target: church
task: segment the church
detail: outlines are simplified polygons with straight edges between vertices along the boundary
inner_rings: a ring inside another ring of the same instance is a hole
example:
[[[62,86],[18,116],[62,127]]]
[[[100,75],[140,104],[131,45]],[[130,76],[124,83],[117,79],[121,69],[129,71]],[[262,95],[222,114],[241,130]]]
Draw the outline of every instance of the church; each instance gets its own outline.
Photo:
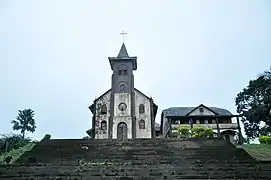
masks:
[[[123,43],[117,57],[108,57],[112,71],[111,88],[95,100],[94,102],[89,108],[93,115],[92,120],[92,127],[91,132],[87,132],[92,136],[93,139],[124,139],[147,138],[155,138],[155,117],[157,112],[158,106],[154,103],[152,98],[150,98],[138,90],[134,86],[134,78],[133,71],[137,70],[137,57],[133,56],[131,58],[128,54],[124,43]]]

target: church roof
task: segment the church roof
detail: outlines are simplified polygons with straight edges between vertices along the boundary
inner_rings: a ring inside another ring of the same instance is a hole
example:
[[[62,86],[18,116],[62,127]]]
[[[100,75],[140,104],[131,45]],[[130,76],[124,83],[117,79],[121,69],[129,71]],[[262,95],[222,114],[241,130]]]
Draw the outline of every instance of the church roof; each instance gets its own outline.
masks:
[[[172,107],[167,109],[166,109],[161,112],[165,115],[163,116],[185,116],[198,107]],[[217,114],[217,115],[230,116],[233,114],[228,111],[228,110],[220,108],[214,107],[208,107],[208,109],[209,109]]]
[[[126,49],[125,44],[123,43],[119,52],[118,57],[119,58],[125,57],[129,57],[129,56]]]
[[[124,43],[123,43],[117,57],[108,57],[112,71],[113,69],[113,64],[117,62],[122,62],[120,61],[125,62],[130,61],[132,62],[133,70],[137,70],[137,57],[135,57],[137,56],[131,57],[128,55],[126,47]]]

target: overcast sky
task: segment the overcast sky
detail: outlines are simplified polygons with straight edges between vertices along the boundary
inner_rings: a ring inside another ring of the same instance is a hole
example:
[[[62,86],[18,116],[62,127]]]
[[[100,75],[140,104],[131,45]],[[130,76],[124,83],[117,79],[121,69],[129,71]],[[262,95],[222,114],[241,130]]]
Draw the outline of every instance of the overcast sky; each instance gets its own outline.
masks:
[[[202,103],[208,106],[214,106],[224,108],[236,114],[236,109],[234,101],[236,94],[246,86],[250,80],[271,66],[271,2],[267,0],[231,0],[220,1],[180,0],[160,1],[156,0],[118,1],[83,0],[79,1],[60,0],[56,1],[0,0],[0,134],[11,132],[12,128],[10,121],[15,118],[19,109],[30,108],[34,110],[37,127],[36,132],[32,136],[38,139],[43,137],[47,133],[51,134],[53,138],[81,138],[86,135],[85,131],[90,128],[92,115],[87,106],[92,105],[94,99],[109,89],[111,85],[111,73],[108,57],[117,55],[122,43],[119,33],[123,30],[128,33],[125,42],[129,55],[138,57],[138,69],[135,73],[135,87],[147,95],[152,97],[159,108],[155,121],[160,122],[161,111],[172,106],[197,106]]]

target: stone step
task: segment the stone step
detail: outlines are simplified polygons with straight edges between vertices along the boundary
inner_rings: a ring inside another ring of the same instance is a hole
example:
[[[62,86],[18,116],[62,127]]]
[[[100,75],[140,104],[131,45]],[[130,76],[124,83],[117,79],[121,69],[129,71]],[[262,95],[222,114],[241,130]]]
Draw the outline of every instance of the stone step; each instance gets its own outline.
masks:
[[[134,176],[138,175],[151,176],[158,175],[156,176],[184,175],[188,176],[197,175],[206,175],[210,176],[212,175],[227,176],[227,174],[232,174],[236,175],[245,174],[248,176],[252,176],[260,172],[264,175],[270,175],[271,171],[270,169],[265,169],[261,168],[259,169],[255,167],[239,167],[238,169],[231,167],[218,167],[214,166],[213,168],[197,168],[175,167],[162,167],[158,166],[150,168],[151,167],[138,167],[136,168],[131,166],[129,167],[123,167],[125,166],[120,167],[112,166],[114,167],[90,166],[92,167],[86,166],[43,166],[45,167],[39,166],[41,167],[22,167],[12,168],[12,171],[8,168],[0,171],[0,177],[2,178],[19,177],[27,175],[30,176],[79,176],[83,175],[92,176],[100,176],[104,175],[109,176]]]
[[[143,168],[135,169],[120,169],[116,170],[110,169],[95,169],[97,170],[85,168],[84,167],[80,168],[76,168],[72,167],[72,169],[65,167],[65,169],[56,169],[51,168],[43,169],[32,168],[32,170],[26,169],[19,170],[15,170],[10,173],[6,172],[5,174],[1,174],[0,178],[11,178],[11,177],[15,178],[25,176],[31,177],[32,176],[38,177],[47,176],[89,176],[135,176],[140,175],[145,177],[152,176],[169,176],[167,177],[174,176],[187,176],[202,175],[210,177],[214,176],[227,177],[242,176],[251,177],[257,174],[257,170],[252,168],[247,170],[243,169],[232,169],[226,168],[218,170],[217,169],[213,169],[206,171],[202,169],[187,169],[183,168],[183,169],[179,168],[179,169],[175,168],[153,169],[152,170]],[[263,174],[261,170],[262,175],[266,176],[270,175],[270,171],[267,171]]]
[[[9,177],[3,177],[5,178],[0,177],[1,180],[15,180],[13,179],[20,180],[68,180],[119,180],[161,180],[168,179],[172,180],[181,179],[268,179],[271,177],[267,175],[248,175],[244,173],[240,173],[242,174],[228,174],[224,176],[217,174],[208,175],[208,174],[199,175],[195,174],[191,175],[173,175],[165,176],[161,175],[145,176],[138,176],[140,175],[132,176],[125,176],[127,175],[121,176],[92,176],[86,175],[80,176],[76,175],[72,176],[38,176],[18,177],[13,177],[7,178]]]

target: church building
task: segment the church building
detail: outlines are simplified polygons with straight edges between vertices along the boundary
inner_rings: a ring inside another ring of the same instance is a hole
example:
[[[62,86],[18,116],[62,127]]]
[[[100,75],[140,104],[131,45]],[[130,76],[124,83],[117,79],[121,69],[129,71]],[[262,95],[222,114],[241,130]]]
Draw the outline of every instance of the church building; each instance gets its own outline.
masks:
[[[137,70],[137,57],[131,57],[128,55],[124,42],[117,57],[108,57],[112,71],[111,88],[95,100],[89,108],[93,115],[92,120],[92,130],[87,134],[91,134],[92,138],[99,139],[123,139],[146,138],[155,138],[155,118],[158,106],[154,103],[152,98],[150,98],[135,88],[134,87],[134,78],[133,71]]]

